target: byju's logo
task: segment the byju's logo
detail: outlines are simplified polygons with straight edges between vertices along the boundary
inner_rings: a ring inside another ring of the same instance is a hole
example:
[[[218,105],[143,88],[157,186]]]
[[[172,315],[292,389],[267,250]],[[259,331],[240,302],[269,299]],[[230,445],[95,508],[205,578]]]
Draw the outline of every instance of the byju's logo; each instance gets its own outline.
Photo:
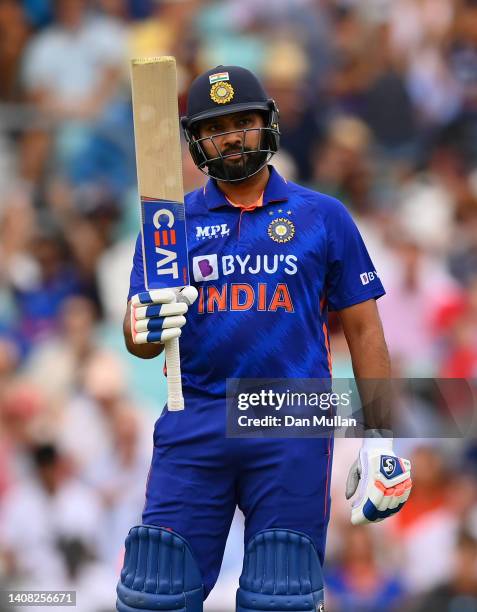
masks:
[[[369,284],[369,283],[378,278],[378,275],[376,271],[369,271],[371,272],[367,272],[360,274],[360,279],[362,284],[365,285]]]
[[[196,225],[196,239],[200,240],[224,237],[228,236],[230,233],[230,229],[226,223],[218,225],[206,226],[202,227]]]
[[[217,254],[208,255],[198,256],[193,258],[193,275],[196,282],[213,280],[217,280],[219,276],[218,269]]]

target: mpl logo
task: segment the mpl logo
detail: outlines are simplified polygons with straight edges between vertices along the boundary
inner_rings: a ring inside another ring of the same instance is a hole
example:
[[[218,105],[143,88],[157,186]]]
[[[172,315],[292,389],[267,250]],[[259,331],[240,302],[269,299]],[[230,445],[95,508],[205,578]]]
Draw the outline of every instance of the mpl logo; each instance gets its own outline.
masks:
[[[218,267],[217,254],[212,254],[210,255],[197,256],[193,258],[193,275],[196,282],[215,280],[219,279]]]
[[[206,226],[202,227],[196,225],[196,239],[200,240],[224,237],[228,236],[230,233],[230,229],[226,223],[218,225]]]

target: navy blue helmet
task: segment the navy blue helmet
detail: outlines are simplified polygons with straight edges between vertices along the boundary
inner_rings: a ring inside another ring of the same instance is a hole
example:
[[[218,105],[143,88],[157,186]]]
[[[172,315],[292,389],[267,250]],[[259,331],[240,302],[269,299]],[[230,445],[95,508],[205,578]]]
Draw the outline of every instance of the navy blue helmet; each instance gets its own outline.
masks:
[[[196,166],[206,175],[216,179],[230,182],[241,181],[259,172],[268,162],[278,149],[280,135],[278,121],[278,109],[273,99],[269,98],[257,77],[250,71],[241,67],[220,65],[198,76],[191,85],[188,98],[187,115],[180,120],[189,146],[190,152]],[[243,162],[232,170],[223,162],[228,156],[221,153],[214,140],[224,133],[200,138],[199,125],[203,120],[244,111],[258,111],[264,116],[264,127],[256,128],[246,128],[238,131],[243,132],[241,156]],[[247,131],[260,131],[258,146],[252,149],[245,147]],[[203,146],[204,141],[211,141],[217,154],[213,157],[208,157]]]

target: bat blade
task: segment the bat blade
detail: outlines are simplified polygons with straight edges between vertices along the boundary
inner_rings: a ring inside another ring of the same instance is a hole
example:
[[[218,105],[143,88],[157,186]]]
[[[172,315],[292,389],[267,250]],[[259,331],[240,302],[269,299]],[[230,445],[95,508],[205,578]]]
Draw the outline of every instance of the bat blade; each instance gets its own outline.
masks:
[[[164,57],[137,59],[131,61],[131,78],[138,187],[141,203],[141,227],[145,285],[148,290],[162,288],[181,288],[189,283],[183,183],[178,109],[176,64],[174,57]],[[181,379],[179,344],[177,339],[165,343],[168,386],[168,409],[179,410],[184,408]]]

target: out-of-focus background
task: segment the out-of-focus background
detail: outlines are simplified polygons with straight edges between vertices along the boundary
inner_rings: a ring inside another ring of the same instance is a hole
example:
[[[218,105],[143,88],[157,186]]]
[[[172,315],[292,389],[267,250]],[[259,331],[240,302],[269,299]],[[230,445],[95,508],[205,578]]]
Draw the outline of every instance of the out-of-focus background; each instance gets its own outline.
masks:
[[[342,198],[358,223],[388,293],[379,303],[396,377],[477,377],[477,1],[463,0],[0,0],[0,587],[78,590],[78,610],[96,612],[112,610],[123,541],[129,527],[139,522],[152,446],[152,426],[164,403],[165,385],[159,361],[141,361],[126,354],[121,333],[135,235],[139,228],[128,68],[129,57],[174,54],[178,61],[182,113],[187,89],[195,75],[216,64],[242,64],[258,72],[281,109],[282,149],[274,161],[285,177]],[[469,440],[400,440],[397,450],[412,459],[414,487],[411,499],[399,516],[372,528],[350,528],[344,480],[357,451],[357,440],[337,443],[333,482],[333,509],[326,564],[328,608],[332,612],[477,610],[477,444]],[[221,612],[232,610],[242,556],[242,522],[239,515],[233,525],[220,580],[206,607]],[[337,323],[333,327],[334,375],[350,375],[349,356]],[[185,184],[188,191],[204,183],[184,149]]]

